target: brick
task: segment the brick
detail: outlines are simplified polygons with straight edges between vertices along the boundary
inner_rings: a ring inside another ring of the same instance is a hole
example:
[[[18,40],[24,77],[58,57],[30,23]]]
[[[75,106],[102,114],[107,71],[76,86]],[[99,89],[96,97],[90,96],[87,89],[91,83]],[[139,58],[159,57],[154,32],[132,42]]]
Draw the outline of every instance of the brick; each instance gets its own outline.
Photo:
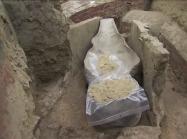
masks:
[[[142,8],[143,6],[143,0],[135,0],[137,1],[129,0],[125,1],[121,0],[112,0],[114,1],[104,3],[96,4],[92,6],[87,3],[87,6],[85,3],[82,3],[86,5],[84,5],[81,7],[82,9],[80,10],[80,7],[77,11],[75,9],[74,11],[76,12],[72,13],[71,12],[70,18],[73,22],[77,22],[76,23],[84,20],[87,19],[97,16],[106,17],[117,17],[119,16],[126,11],[131,9],[132,8]],[[84,13],[88,15],[89,16],[85,16],[84,14],[81,13]],[[68,4],[64,4],[64,6],[66,5]],[[64,9],[68,9],[67,7]],[[76,17],[78,16],[79,18]],[[72,1],[71,2],[72,4]],[[125,10],[126,9],[128,10]]]

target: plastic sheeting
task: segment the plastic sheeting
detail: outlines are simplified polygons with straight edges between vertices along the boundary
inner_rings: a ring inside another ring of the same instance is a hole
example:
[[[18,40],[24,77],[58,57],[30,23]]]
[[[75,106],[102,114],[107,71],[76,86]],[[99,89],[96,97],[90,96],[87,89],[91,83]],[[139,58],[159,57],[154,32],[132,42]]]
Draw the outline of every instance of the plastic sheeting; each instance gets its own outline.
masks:
[[[133,126],[137,124],[141,117],[141,113],[149,108],[149,103],[143,88],[139,86],[138,82],[130,76],[138,71],[138,66],[140,63],[140,59],[132,49],[128,47],[124,39],[120,35],[112,18],[107,19],[102,19],[100,22],[100,27],[98,33],[92,40],[93,46],[88,52],[84,61],[85,67],[86,77],[89,83],[89,88],[96,83],[102,82],[106,80],[120,80],[127,79],[131,80],[137,84],[131,92],[130,91],[128,96],[107,102],[97,102],[92,96],[88,90],[87,96],[86,103],[86,114],[88,119],[88,123],[93,126],[106,124],[111,123],[116,126]],[[103,55],[108,57],[108,61],[115,64],[114,65],[109,72],[103,72],[99,69],[98,64],[100,59]]]
[[[114,20],[111,18],[107,19],[102,19],[100,22],[100,26],[99,30],[97,34],[92,40],[93,47],[88,51],[85,59],[84,62],[86,72],[86,76],[89,82],[97,78],[102,78],[108,76],[114,76],[114,74],[125,74],[130,73],[132,76],[137,73],[140,63],[140,59],[132,49],[128,47],[128,46],[123,38],[119,33],[115,24]],[[110,74],[106,73],[104,74],[99,71],[97,67],[97,63],[99,62],[99,57],[103,55],[109,55],[110,60],[114,62],[118,65],[114,71],[109,73]]]
[[[119,76],[111,77],[109,78],[111,79],[102,79],[96,80],[89,85],[90,86],[91,86],[95,83],[97,83],[105,80],[109,80],[124,79],[129,78],[130,80],[134,80],[137,84],[133,90],[127,97],[118,99],[107,103],[103,102],[104,103],[97,102],[92,96],[88,90],[86,104],[86,113],[88,117],[88,120],[89,124],[94,126],[96,125],[100,125],[112,122],[120,119],[124,117],[128,117],[128,116],[132,115],[132,117],[129,117],[127,121],[128,122],[131,120],[132,121],[139,121],[139,119],[134,119],[137,118],[141,118],[137,115],[141,115],[141,113],[149,108],[148,100],[145,94],[144,89],[140,87],[136,81],[130,76],[126,76],[122,77],[120,74]],[[123,126],[132,126],[138,123],[135,122],[133,125],[129,124],[129,123],[123,123]]]

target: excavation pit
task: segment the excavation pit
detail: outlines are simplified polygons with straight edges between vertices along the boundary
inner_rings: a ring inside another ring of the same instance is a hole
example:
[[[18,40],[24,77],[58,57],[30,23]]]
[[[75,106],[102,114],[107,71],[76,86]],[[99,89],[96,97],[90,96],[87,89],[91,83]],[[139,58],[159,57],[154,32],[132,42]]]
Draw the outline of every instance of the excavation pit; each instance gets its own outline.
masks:
[[[125,31],[124,36],[129,46],[137,53],[141,60],[142,64],[142,74],[139,78],[139,82],[144,88],[149,98],[151,109],[143,114],[138,125],[134,127],[121,128],[92,127],[88,125],[85,113],[85,103],[87,88],[87,83],[85,79],[83,61],[87,52],[91,47],[91,39],[97,33],[101,17],[95,17],[95,14],[86,17],[84,12],[89,13],[89,10],[85,10],[74,15],[71,19],[70,25],[59,7],[54,8],[51,4],[38,2],[32,3],[19,1],[18,3],[5,2],[7,14],[1,3],[1,16],[0,20],[1,26],[1,44],[2,48],[0,54],[1,59],[0,64],[0,91],[3,90],[1,94],[2,106],[6,105],[6,107],[0,107],[3,113],[0,117],[5,128],[0,125],[1,131],[0,138],[10,138],[21,139],[19,138],[30,139],[36,136],[36,139],[72,139],[76,138],[85,139],[91,138],[92,139],[115,139],[113,138],[121,139],[125,137],[134,138],[153,138],[174,139],[176,138],[183,139],[186,134],[185,128],[186,114],[186,101],[184,88],[180,85],[173,85],[167,75],[169,71],[175,69],[181,78],[187,77],[182,67],[186,67],[185,49],[181,52],[180,48],[184,48],[186,37],[184,33],[174,24],[167,23],[161,28],[162,32],[153,32],[151,23],[146,24],[142,21],[132,21],[129,25],[125,27],[119,16],[114,14],[108,15],[103,15],[103,17],[114,17],[121,33]],[[172,40],[172,35],[176,37],[176,34],[168,32],[173,28],[177,30],[178,42]],[[176,93],[177,87],[184,91],[184,93]],[[162,47],[166,47],[172,54],[170,56],[167,50]],[[174,68],[168,70],[168,64]],[[29,67],[28,69],[26,59],[28,60]],[[78,23],[72,23],[73,19]],[[8,19],[7,12],[11,20]],[[82,15],[82,19],[77,17]],[[176,103],[175,107],[172,102]],[[180,126],[179,130],[176,125]],[[176,66],[179,62],[180,66]],[[180,76],[181,72],[184,76]],[[177,78],[175,81],[181,80]],[[163,104],[167,108],[164,109]],[[27,57],[24,56],[24,51]]]

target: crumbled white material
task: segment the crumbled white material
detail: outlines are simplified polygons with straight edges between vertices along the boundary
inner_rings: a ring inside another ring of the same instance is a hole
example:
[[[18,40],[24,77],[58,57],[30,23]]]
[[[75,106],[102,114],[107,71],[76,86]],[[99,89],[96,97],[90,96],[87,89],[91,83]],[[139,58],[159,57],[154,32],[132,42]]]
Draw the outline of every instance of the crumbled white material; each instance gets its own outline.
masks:
[[[126,79],[108,80],[102,81],[98,83],[91,85],[88,91],[93,98],[98,102],[105,103],[105,102],[109,102],[115,100],[117,100],[121,98],[125,98],[129,96],[137,87],[138,86],[136,81],[126,78]]]

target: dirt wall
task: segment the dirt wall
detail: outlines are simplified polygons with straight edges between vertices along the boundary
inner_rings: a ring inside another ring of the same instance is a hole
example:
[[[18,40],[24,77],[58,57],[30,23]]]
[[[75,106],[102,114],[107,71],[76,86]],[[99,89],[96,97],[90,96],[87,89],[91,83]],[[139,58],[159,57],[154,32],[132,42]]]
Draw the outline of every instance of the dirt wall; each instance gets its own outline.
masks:
[[[0,2],[0,58],[0,114],[0,139],[34,139],[33,131],[38,120],[38,117],[34,115],[33,111],[34,109],[34,105],[33,101],[32,96],[29,92],[30,88],[29,83],[31,80],[26,71],[27,69],[27,63],[26,65],[27,60],[24,53],[17,40],[15,33],[1,1]]]
[[[59,0],[55,1],[31,1],[33,0],[23,1],[25,0],[19,1],[10,0],[8,1],[4,0],[4,3],[7,10],[16,32],[19,41],[25,52],[28,59],[28,63],[31,70],[36,80],[40,82],[48,82],[57,78],[63,76],[69,67],[69,62],[71,58],[71,52],[67,38],[67,33],[69,26],[64,15],[62,13],[58,6],[59,4]]]

